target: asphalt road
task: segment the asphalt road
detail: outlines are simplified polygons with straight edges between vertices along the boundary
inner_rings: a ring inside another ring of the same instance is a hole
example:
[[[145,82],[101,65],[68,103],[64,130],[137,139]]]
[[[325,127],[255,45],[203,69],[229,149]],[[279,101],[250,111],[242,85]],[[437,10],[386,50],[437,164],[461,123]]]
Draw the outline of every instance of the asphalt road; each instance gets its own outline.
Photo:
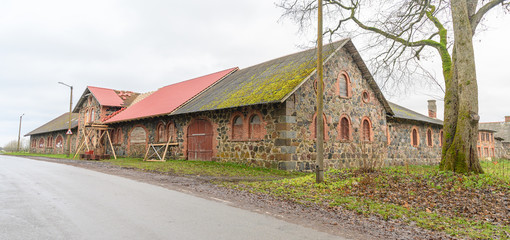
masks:
[[[201,198],[157,186],[139,182],[124,178],[66,165],[15,157],[0,155],[0,239],[182,239],[335,239],[344,239],[267,216],[229,206],[225,203]]]

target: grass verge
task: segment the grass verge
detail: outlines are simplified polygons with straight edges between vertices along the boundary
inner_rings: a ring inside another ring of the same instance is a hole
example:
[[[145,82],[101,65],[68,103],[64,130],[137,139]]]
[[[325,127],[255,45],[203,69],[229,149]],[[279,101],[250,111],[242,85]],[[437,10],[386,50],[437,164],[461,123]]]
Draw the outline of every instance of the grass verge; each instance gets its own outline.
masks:
[[[508,197],[510,193],[509,182],[496,176],[487,174],[466,176],[454,174],[449,172],[440,172],[436,166],[410,166],[406,169],[402,167],[389,167],[373,173],[363,173],[356,170],[331,170],[325,173],[325,183],[316,184],[313,176],[304,176],[299,178],[260,182],[223,183],[223,185],[237,189],[249,191],[256,194],[268,194],[281,199],[307,205],[315,204],[331,210],[345,209],[367,216],[374,215],[386,219],[398,219],[405,222],[414,222],[417,226],[436,231],[442,231],[453,236],[481,239],[510,239],[510,211],[508,204]]]
[[[278,179],[298,177],[308,175],[300,172],[291,172],[279,170],[256,167],[251,167],[243,164],[219,162],[203,161],[173,160],[168,160],[165,162],[149,162],[134,158],[118,158],[117,160],[113,159],[105,160],[119,166],[136,168],[148,171],[154,171],[162,173],[171,173],[179,175],[190,175],[217,178],[229,181],[240,181],[238,180],[255,181],[259,180],[262,181]]]

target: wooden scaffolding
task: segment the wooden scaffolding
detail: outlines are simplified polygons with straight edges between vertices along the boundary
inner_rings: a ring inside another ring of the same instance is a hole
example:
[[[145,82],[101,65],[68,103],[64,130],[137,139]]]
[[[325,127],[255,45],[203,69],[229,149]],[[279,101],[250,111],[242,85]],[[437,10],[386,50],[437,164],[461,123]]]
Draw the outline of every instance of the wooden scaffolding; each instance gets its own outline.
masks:
[[[165,157],[166,157],[169,147],[175,146],[179,146],[177,142],[171,142],[172,138],[173,137],[169,136],[167,143],[154,143],[148,144],[145,155],[143,160],[146,161],[166,161]],[[159,157],[157,159],[151,158],[155,156]]]
[[[97,160],[111,157],[106,153],[106,149],[105,145],[109,146],[115,159],[117,160],[115,150],[113,146],[109,132],[110,128],[106,125],[100,124],[92,124],[84,126],[81,130],[81,135],[78,140],[79,143],[79,147],[76,152],[73,159],[78,155],[85,145],[87,151],[79,157],[83,158]],[[103,137],[105,137],[104,140],[108,143],[103,143]]]

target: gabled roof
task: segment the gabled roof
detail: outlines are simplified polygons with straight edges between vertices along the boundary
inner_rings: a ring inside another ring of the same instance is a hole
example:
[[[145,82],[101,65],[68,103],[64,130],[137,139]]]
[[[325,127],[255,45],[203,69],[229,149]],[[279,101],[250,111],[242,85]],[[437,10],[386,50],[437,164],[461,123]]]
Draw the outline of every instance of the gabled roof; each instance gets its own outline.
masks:
[[[407,120],[411,120],[425,122],[438,125],[443,125],[443,121],[439,120],[440,119],[431,118],[422,114],[416,112],[407,108],[401,106],[391,102],[388,102],[392,109],[394,114],[392,117]]]
[[[495,131],[494,135],[495,137],[503,139],[504,142],[510,142],[510,122],[488,122],[484,123],[479,123],[479,127],[485,129],[489,129]]]
[[[178,109],[173,114],[180,114],[221,109],[268,103],[283,102],[314,74],[316,69],[316,48],[282,57],[249,67],[235,72],[205,91],[195,98]],[[392,111],[359,54],[354,47],[350,39],[345,39],[340,41],[334,42],[323,46],[323,55],[324,63],[328,61],[338,50],[345,46],[347,50],[353,55],[353,59],[358,65],[361,70],[364,77],[368,80],[377,97],[382,103],[388,113],[392,114]]]
[[[69,113],[65,113],[60,116],[43,125],[36,129],[30,132],[25,135],[26,136],[51,132],[59,131],[63,130],[67,130],[69,126]],[[71,118],[71,128],[76,128],[78,125],[79,114],[77,113],[72,113]]]
[[[127,107],[136,99],[139,94],[134,92],[128,91],[123,91],[99,87],[87,86],[84,92],[81,96],[73,111],[75,113],[79,112],[78,107],[82,105],[82,104],[87,98],[89,94],[92,94],[97,101],[98,101],[101,106],[122,107]]]
[[[225,70],[200,77],[166,86],[159,89],[150,95],[107,120],[104,122],[107,123],[118,122],[165,115],[170,113],[194,97],[201,92],[238,69],[239,68],[231,68]]]

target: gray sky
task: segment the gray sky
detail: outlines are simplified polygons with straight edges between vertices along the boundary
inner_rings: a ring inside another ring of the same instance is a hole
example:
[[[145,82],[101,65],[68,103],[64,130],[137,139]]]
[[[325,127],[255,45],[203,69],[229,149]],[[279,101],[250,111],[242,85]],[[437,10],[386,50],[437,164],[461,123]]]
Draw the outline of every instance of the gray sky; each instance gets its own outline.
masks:
[[[310,46],[313,36],[298,33],[297,27],[289,20],[278,21],[282,12],[276,8],[273,1],[248,0],[240,1],[227,0],[215,1],[158,1],[98,0],[80,1],[58,0],[3,0],[0,9],[0,109],[0,146],[17,139],[19,116],[24,113],[22,129],[22,136],[67,111],[69,107],[69,88],[56,83],[61,81],[74,86],[73,106],[88,85],[139,92],[151,91],[170,84],[236,66],[243,68],[301,50],[303,45]],[[510,52],[510,30],[510,15],[491,14],[487,22],[488,29],[476,37],[477,74],[479,81],[479,97],[481,121],[502,121],[505,115],[510,115],[510,106],[507,95],[510,88],[508,56]],[[430,93],[438,96],[437,90],[424,90],[418,87],[399,97],[391,97],[391,101],[425,114]],[[442,102],[438,102],[440,116],[442,116]],[[354,43],[358,49],[362,48],[355,39]]]

